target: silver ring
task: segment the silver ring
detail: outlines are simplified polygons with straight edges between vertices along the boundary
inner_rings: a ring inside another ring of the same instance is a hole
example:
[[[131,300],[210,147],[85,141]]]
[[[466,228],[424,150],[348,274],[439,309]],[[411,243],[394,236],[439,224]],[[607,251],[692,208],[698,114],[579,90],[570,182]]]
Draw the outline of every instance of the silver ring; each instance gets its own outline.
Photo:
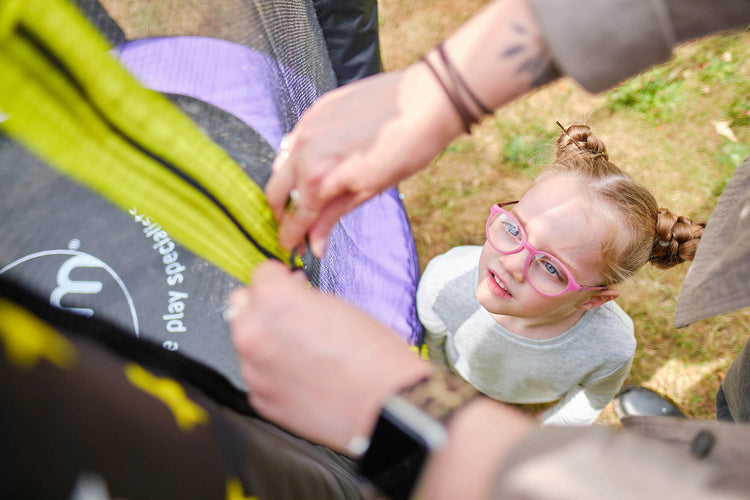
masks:
[[[225,308],[223,312],[223,318],[227,323],[231,323],[233,319],[237,316],[238,310],[238,308],[232,304],[228,304]]]
[[[311,218],[317,218],[318,214],[317,212],[312,210],[306,209],[303,205],[301,201],[301,195],[298,189],[295,188],[290,191],[287,206],[287,211],[294,215],[298,215]]]

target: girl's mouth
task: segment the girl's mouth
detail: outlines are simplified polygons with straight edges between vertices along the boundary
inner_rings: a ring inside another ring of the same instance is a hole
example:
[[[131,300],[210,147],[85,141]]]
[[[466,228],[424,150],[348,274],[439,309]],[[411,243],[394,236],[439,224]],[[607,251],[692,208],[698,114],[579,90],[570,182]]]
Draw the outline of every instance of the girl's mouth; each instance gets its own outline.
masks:
[[[505,297],[512,298],[512,294],[503,280],[491,270],[488,270],[489,274],[488,284],[491,291],[494,294],[501,297]]]

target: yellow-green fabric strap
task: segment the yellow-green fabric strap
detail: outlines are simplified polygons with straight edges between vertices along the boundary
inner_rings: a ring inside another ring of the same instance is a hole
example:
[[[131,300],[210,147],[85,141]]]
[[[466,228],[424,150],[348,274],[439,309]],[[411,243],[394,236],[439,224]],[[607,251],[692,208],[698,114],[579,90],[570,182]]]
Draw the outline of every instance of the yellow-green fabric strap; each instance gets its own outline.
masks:
[[[260,188],[225,151],[210,140],[195,124],[164,96],[141,86],[110,53],[111,47],[68,0],[0,0],[0,130],[24,145],[56,169],[96,191],[125,211],[135,208],[160,223],[177,241],[242,282],[247,282],[255,266],[270,257],[289,262],[289,253],[278,245],[276,222]]]

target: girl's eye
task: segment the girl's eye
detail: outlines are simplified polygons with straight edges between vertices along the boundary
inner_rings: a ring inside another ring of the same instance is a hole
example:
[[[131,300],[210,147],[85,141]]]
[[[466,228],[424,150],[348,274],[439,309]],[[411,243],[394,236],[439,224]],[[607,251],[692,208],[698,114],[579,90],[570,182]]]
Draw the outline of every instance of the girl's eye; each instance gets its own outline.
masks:
[[[507,233],[511,236],[515,238],[520,239],[521,237],[520,229],[519,229],[518,225],[511,221],[505,221],[504,224]]]
[[[552,279],[559,281],[566,281],[566,277],[557,267],[554,262],[551,261],[546,258],[538,260],[538,264],[542,266],[545,275]]]

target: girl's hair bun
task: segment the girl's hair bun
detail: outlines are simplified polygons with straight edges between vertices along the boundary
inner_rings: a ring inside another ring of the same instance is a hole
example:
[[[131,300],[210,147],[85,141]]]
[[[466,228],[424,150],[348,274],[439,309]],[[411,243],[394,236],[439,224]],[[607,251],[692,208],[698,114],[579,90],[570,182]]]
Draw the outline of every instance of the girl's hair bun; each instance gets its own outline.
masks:
[[[706,225],[706,222],[695,222],[686,217],[676,215],[665,208],[660,208],[658,212],[656,229],[652,252],[649,261],[656,267],[665,269],[686,261],[692,261]]]
[[[608,161],[608,156],[605,144],[596,137],[588,126],[579,124],[572,124],[566,129],[557,120],[556,124],[562,129],[562,133],[559,137],[556,143],[557,149],[557,161],[569,155],[581,155],[587,157],[601,157]]]

